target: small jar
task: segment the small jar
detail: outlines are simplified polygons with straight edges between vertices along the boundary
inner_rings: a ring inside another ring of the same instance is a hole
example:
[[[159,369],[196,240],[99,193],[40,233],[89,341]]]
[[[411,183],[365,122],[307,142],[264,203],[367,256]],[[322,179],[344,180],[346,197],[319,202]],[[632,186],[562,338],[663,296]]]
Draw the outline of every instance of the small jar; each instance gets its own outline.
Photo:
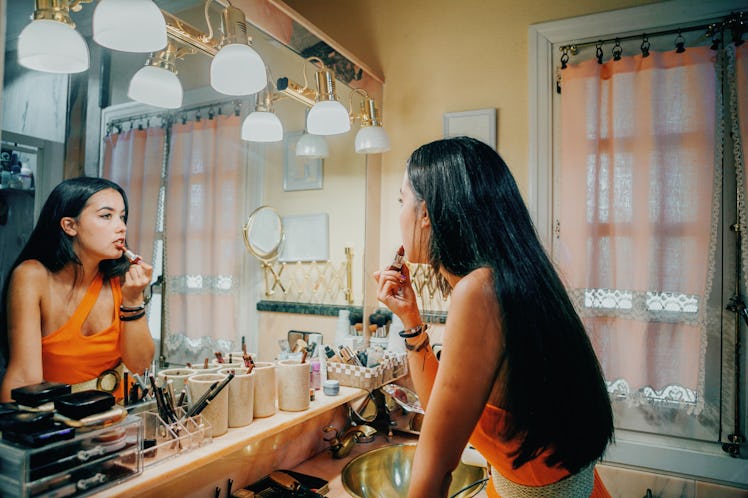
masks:
[[[339,394],[340,385],[338,380],[329,379],[324,383],[323,387],[323,391],[325,395],[330,396],[335,396]]]

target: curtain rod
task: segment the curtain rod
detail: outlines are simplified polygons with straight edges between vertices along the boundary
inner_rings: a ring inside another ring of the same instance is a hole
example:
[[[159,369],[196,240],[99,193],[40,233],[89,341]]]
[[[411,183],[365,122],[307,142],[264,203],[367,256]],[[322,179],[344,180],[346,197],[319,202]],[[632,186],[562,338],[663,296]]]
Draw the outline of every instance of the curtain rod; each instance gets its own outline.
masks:
[[[210,112],[213,108],[218,108],[218,115],[222,114],[222,108],[233,103],[233,111],[236,113],[240,112],[242,104],[241,100],[235,99],[233,100],[226,100],[202,103],[187,107],[168,111],[162,110],[121,117],[107,121],[107,126],[114,126],[125,123],[157,118],[169,121],[177,119],[185,119],[187,114],[194,112],[200,113],[203,109]],[[213,115],[209,114],[209,120]]]
[[[714,36],[726,27],[730,28],[734,25],[743,25],[745,13],[743,10],[739,12],[734,12],[724,18],[715,19],[709,23],[670,29],[652,32],[643,32],[639,34],[615,37],[593,41],[576,43],[568,43],[559,47],[559,51],[568,51],[574,56],[581,47],[602,45],[607,43],[628,41],[653,36],[661,36],[671,34],[678,34],[701,30],[705,30],[708,37]]]

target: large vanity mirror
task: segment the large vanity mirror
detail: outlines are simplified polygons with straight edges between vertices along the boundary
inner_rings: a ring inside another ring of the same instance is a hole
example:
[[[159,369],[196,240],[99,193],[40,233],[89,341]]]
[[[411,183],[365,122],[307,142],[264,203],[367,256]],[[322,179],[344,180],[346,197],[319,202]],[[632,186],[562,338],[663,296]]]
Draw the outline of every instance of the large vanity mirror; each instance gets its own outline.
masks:
[[[336,95],[345,108],[359,109],[363,88],[381,104],[381,82],[308,29],[306,23],[282,2],[237,0],[230,3],[246,12],[253,47],[268,68],[273,111],[283,125],[283,139],[276,142],[251,142],[240,139],[244,119],[257,108],[259,94],[234,97],[217,92],[210,86],[211,57],[201,53],[181,52],[175,66],[183,91],[182,105],[176,109],[163,109],[131,101],[127,94],[132,76],[145,66],[150,54],[114,51],[98,46],[91,38],[91,20],[95,2],[70,15],[90,49],[91,66],[89,71],[68,76],[30,71],[17,64],[17,38],[34,13],[35,1],[5,2],[7,23],[2,136],[4,150],[32,146],[47,152],[36,165],[37,188],[34,193],[36,209],[60,179],[81,174],[108,176],[122,185],[130,198],[131,217],[128,226],[128,243],[155,265],[155,275],[164,275],[155,291],[150,313],[151,332],[160,343],[160,353],[170,363],[194,362],[217,351],[233,351],[245,340],[250,348],[257,348],[257,302],[265,300],[297,303],[363,306],[367,156],[355,152],[354,141],[359,125],[354,123],[350,132],[323,137],[329,152],[326,158],[298,157],[297,145],[304,135],[308,106],[277,91],[277,79],[312,85],[321,64],[337,71]],[[268,260],[256,259],[245,248],[241,230],[248,216],[261,206],[268,206],[278,217],[285,241]],[[155,0],[162,10],[203,32],[209,32],[204,1]],[[302,276],[316,274],[319,282],[350,279],[347,293],[336,282],[326,292],[310,294]],[[220,25],[221,11],[229,2],[213,0],[207,8],[213,31]],[[264,282],[271,260],[284,266],[274,274],[278,284],[268,296]],[[8,220],[15,234],[28,234],[34,224],[28,218]],[[9,265],[17,251],[12,246],[1,258]],[[11,231],[3,225],[0,236],[7,240]]]

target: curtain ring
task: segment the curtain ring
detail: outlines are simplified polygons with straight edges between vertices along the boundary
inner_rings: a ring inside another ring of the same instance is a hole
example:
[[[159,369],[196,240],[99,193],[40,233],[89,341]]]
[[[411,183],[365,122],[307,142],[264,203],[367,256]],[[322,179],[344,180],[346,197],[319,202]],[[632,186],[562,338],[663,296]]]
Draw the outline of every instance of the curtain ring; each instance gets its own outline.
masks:
[[[240,117],[241,107],[239,101],[235,101],[234,106],[234,115],[238,117],[239,115]]]
[[[614,61],[619,61],[621,60],[622,52],[622,48],[620,42],[620,41],[617,37],[615,40],[615,44],[612,50],[613,58]]]
[[[603,54],[602,45],[603,45],[602,41],[599,41],[596,45],[596,54],[597,62],[598,64],[602,64]]]
[[[199,123],[201,120],[201,114],[199,110],[195,112],[195,121]]]
[[[676,47],[675,53],[681,53],[685,52],[685,48],[684,47],[685,43],[685,39],[682,36],[680,31],[678,31],[678,34],[674,42]]]
[[[650,47],[651,45],[646,34],[644,36],[643,34],[643,39],[640,48],[642,53],[642,57],[645,58],[649,56],[650,54]]]
[[[208,111],[208,118],[209,120],[213,120],[214,116],[214,110],[212,106],[211,106]]]
[[[562,70],[567,68],[567,64],[569,60],[569,58],[568,47],[563,47],[562,50],[562,55],[560,60],[561,62],[561,68]]]

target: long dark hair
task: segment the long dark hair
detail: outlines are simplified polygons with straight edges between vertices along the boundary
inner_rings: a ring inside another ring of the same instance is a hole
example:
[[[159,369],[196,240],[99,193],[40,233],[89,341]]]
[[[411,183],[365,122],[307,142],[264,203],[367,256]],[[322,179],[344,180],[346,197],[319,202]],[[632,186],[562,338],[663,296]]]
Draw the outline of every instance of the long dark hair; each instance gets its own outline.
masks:
[[[522,442],[514,456],[513,465],[516,469],[546,450],[551,450],[545,461],[550,467],[559,464],[573,473],[599,458],[613,437],[613,418],[610,402],[601,369],[585,329],[569,298],[564,286],[539,239],[511,172],[500,156],[490,147],[475,139],[460,137],[436,141],[422,146],[410,156],[407,168],[409,181],[418,199],[424,201],[431,221],[430,262],[437,276],[441,268],[461,277],[480,267],[491,268],[495,291],[500,307],[505,353],[497,362],[505,362],[506,382],[502,406],[510,413],[509,422],[500,436],[507,438],[520,437]]]
[[[107,179],[96,177],[78,177],[63,181],[53,189],[41,209],[37,223],[25,245],[9,271],[3,286],[2,303],[0,310],[0,345],[4,359],[7,363],[8,349],[7,338],[7,296],[10,277],[14,269],[25,260],[39,260],[50,272],[57,272],[70,262],[75,264],[76,272],[81,263],[73,249],[72,238],[61,229],[60,220],[65,217],[78,218],[91,196],[102,190],[113,189],[120,193],[123,199],[125,208],[125,221],[127,220],[128,204],[126,193],[119,185]],[[125,257],[114,260],[104,260],[100,262],[99,269],[105,279],[123,275],[130,265]]]

